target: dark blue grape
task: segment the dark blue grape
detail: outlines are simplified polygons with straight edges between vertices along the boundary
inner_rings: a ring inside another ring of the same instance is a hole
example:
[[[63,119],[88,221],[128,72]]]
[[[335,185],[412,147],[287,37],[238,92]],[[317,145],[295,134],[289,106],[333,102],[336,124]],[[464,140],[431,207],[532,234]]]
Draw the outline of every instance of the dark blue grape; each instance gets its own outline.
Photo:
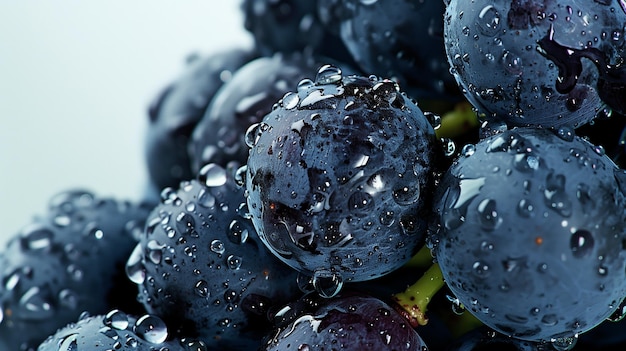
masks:
[[[105,314],[94,316],[83,314],[77,322],[69,324],[49,337],[39,346],[38,351],[77,351],[81,350],[100,351],[208,351],[206,344],[200,340],[190,339],[172,339],[168,332],[165,322],[155,315],[145,315],[138,317],[131,316],[120,310],[112,310]]]
[[[289,53],[301,51],[306,48],[314,48],[321,43],[324,35],[324,29],[316,16],[316,1],[308,0],[243,0],[242,7],[244,15],[244,27],[253,34],[257,49],[264,55],[271,55],[277,52]]]
[[[432,99],[459,100],[460,93],[446,62],[443,34],[443,16],[445,9],[443,1],[425,1],[393,0],[375,1],[349,0],[338,2],[328,0],[320,2],[320,7],[326,7],[327,21],[340,23],[340,35],[356,63],[360,66],[363,71],[386,77],[392,77],[397,80],[407,93],[417,99],[427,98]]]
[[[447,6],[444,25],[447,56],[456,79],[470,102],[489,119],[498,119],[515,126],[533,125],[547,127],[571,126],[579,127],[607,109],[624,110],[626,75],[623,62],[626,57],[625,32],[626,13],[618,0],[599,1],[513,0],[483,0],[475,1],[451,0]]]
[[[247,209],[241,207],[245,200],[242,187],[235,183],[233,169],[226,170],[214,164],[208,164],[200,171],[198,180],[183,181],[177,191],[167,187],[163,192],[163,202],[153,210],[148,219],[145,232],[127,263],[127,272],[130,279],[139,285],[139,299],[149,312],[160,316],[173,327],[177,334],[199,338],[205,341],[209,347],[232,350],[251,349],[258,347],[259,340],[268,329],[266,310],[273,305],[286,302],[300,296],[295,272],[274,257],[259,240],[251,223],[246,217]]]
[[[279,351],[295,350],[299,351],[314,350],[399,350],[428,351],[428,349],[419,335],[408,323],[403,317],[381,300],[362,294],[345,292],[333,298],[325,299],[315,294],[309,294],[277,311],[274,316],[276,327],[264,346],[260,350],[268,351],[273,350]]]
[[[312,59],[302,55],[275,55],[271,57],[261,57],[248,63],[235,72],[233,78],[220,89],[206,111],[205,115],[198,123],[193,132],[189,146],[193,172],[198,172],[201,167],[208,163],[216,163],[225,167],[230,161],[236,161],[242,164],[246,162],[249,151],[244,139],[246,130],[253,124],[260,122],[262,118],[272,110],[272,106],[286,93],[302,79],[315,73],[318,66],[312,63]]]
[[[209,103],[218,89],[230,79],[235,70],[253,58],[252,54],[246,50],[234,49],[211,55],[205,58],[195,58],[191,61],[183,74],[176,81],[165,88],[156,98],[151,105],[148,112],[150,122],[147,132],[145,150],[148,174],[153,185],[158,191],[165,187],[177,187],[180,181],[194,178],[189,157],[187,152],[192,133],[196,125],[202,118]]]
[[[396,83],[374,77],[343,76],[337,67],[323,66],[314,81],[307,79],[300,82],[297,91],[285,95],[270,114],[248,131],[246,138],[251,148],[247,166],[248,203],[253,222],[263,242],[282,260],[319,283],[317,292],[333,295],[344,281],[359,281],[372,279],[390,272],[399,267],[411,257],[424,237],[430,196],[427,190],[433,183],[433,169],[438,156],[434,130],[418,107],[400,92]]]
[[[574,135],[570,129],[562,129],[555,133],[543,129],[517,128],[485,139],[474,146],[466,147],[464,156],[457,160],[443,178],[435,199],[439,231],[431,237],[435,254],[448,285],[464,306],[484,323],[504,334],[526,340],[543,341],[572,337],[594,327],[613,313],[626,293],[625,228],[623,174],[599,148]]]
[[[123,201],[97,197],[88,191],[74,190],[59,194],[51,200],[48,214],[37,218],[9,241],[0,258],[0,350],[32,350],[48,336],[64,325],[76,321],[82,312],[103,313],[113,308],[122,308],[133,311],[142,310],[136,301],[133,287],[123,273],[123,265],[136,244],[138,235],[149,212],[149,208]]]

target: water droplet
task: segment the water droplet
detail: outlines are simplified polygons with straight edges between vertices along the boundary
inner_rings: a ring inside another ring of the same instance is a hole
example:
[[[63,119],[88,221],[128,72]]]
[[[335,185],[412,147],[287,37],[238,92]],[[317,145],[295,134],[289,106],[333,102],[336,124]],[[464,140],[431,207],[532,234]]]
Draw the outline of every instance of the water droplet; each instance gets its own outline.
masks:
[[[236,244],[241,244],[245,243],[248,238],[249,234],[247,227],[239,220],[233,220],[229,226],[228,237],[230,241]]]
[[[480,261],[475,261],[472,267],[472,268],[475,275],[481,278],[485,278],[489,276],[490,274],[490,269],[488,265]]]
[[[314,85],[314,82],[310,79],[307,78],[303,79],[298,83],[297,88],[298,92],[301,92],[306,90]]]
[[[486,230],[490,231],[495,229],[501,224],[502,220],[497,211],[496,205],[496,201],[491,199],[483,199],[479,204],[477,208],[479,214],[479,218],[483,228]]]
[[[330,298],[338,294],[341,289],[343,285],[343,278],[340,273],[334,272],[329,269],[321,268],[314,271],[312,280],[313,286],[316,292],[322,297],[326,298]]]
[[[320,85],[327,84],[333,84],[341,81],[342,77],[342,72],[340,68],[330,65],[323,65],[318,71],[316,77],[315,82]]]
[[[352,194],[348,200],[349,211],[359,217],[366,216],[373,209],[375,205],[374,200],[372,196],[366,192],[362,191],[357,191]]]
[[[25,229],[20,239],[20,243],[23,250],[40,250],[47,249],[51,246],[54,233],[49,229],[45,227],[38,225],[34,225]]]
[[[585,257],[591,253],[593,249],[594,245],[594,241],[592,233],[586,230],[581,229],[572,234],[570,238],[570,248],[574,257],[579,258]]]
[[[19,301],[19,305],[20,309],[19,313],[19,317],[26,320],[42,320],[52,318],[54,313],[50,288],[47,285],[42,287],[34,286],[28,289],[21,297]]]
[[[214,196],[206,189],[201,189],[198,195],[197,202],[199,205],[205,208],[212,208],[215,204],[216,200]]]
[[[292,92],[288,92],[283,96],[282,101],[282,106],[286,109],[290,110],[295,108],[297,107],[299,102],[299,98],[298,94]]]
[[[77,338],[78,340],[78,333],[72,333],[63,338],[59,345],[58,350],[59,351],[78,351]]]
[[[566,141],[570,142],[574,140],[575,134],[574,130],[572,127],[568,126],[563,126],[559,127],[556,133],[557,136],[563,140]]]
[[[127,314],[119,310],[116,309],[111,311],[106,314],[103,320],[103,325],[119,330],[125,330],[129,325],[129,320]]]
[[[533,215],[534,207],[530,201],[526,199],[521,199],[518,204],[517,208],[517,212],[520,216],[525,218],[529,218]]]
[[[142,261],[144,254],[141,244],[137,244],[130,256],[126,264],[126,273],[129,279],[133,282],[138,285],[143,284],[145,280],[146,274],[145,268]]]
[[[168,333],[166,325],[159,317],[151,315],[144,315],[138,319],[134,326],[133,331],[140,337],[146,341],[153,344],[158,344],[162,343],[167,339]]]
[[[261,123],[255,123],[257,124],[252,124],[247,130],[245,134],[245,141],[246,145],[250,148],[253,148],[256,144],[261,134]]]
[[[476,20],[476,25],[481,33],[488,36],[493,36],[497,34],[500,28],[501,17],[496,8],[492,5],[486,6],[480,11]]]
[[[176,220],[176,228],[183,234],[189,234],[195,230],[195,221],[194,217],[190,214],[186,212],[181,212],[177,215]]]
[[[208,282],[204,280],[198,280],[194,286],[194,289],[195,293],[201,297],[208,297],[210,293],[209,288]]]
[[[241,266],[242,262],[242,258],[239,256],[233,255],[229,255],[227,258],[227,264],[230,269],[235,270],[239,269]]]
[[[227,174],[224,168],[216,164],[211,163],[202,167],[198,175],[199,180],[204,183],[208,187],[216,187],[224,185],[227,181]]]
[[[468,157],[474,154],[476,150],[476,148],[474,144],[467,144],[462,148],[461,153],[464,157]]]
[[[210,244],[210,250],[218,254],[221,254],[225,252],[225,247],[223,242],[219,240],[215,239],[217,240],[213,240]]]
[[[154,240],[150,240],[146,245],[147,252],[146,253],[146,257],[154,264],[160,264],[162,259],[163,254],[163,250],[162,249],[166,246],[164,245],[159,243],[158,241]]]

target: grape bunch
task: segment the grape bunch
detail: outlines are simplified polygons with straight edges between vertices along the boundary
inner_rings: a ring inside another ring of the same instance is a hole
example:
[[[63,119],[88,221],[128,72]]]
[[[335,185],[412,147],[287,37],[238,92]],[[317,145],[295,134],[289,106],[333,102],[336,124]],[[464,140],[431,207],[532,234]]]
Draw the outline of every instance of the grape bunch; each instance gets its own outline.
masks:
[[[68,190],[51,199],[47,212],[24,227],[0,253],[0,349],[24,351],[133,350],[159,351],[258,350],[483,350],[494,349],[551,351],[619,350],[626,346],[623,330],[626,316],[626,107],[626,4],[620,0],[474,0],[242,0],[243,26],[254,39],[254,48],[234,48],[195,59],[180,78],[163,89],[147,110],[149,123],[144,150],[148,175],[145,197],[136,201],[101,198],[83,189]]]

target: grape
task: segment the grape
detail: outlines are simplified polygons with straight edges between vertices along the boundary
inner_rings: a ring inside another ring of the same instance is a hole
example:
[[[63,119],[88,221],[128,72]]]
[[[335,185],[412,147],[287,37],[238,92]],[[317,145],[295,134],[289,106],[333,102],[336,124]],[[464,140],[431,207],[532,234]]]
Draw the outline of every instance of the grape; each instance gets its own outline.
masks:
[[[129,278],[139,286],[139,299],[150,313],[160,316],[175,327],[175,335],[200,338],[211,348],[234,350],[253,348],[258,345],[258,341],[267,331],[266,311],[275,304],[283,303],[301,296],[296,280],[296,273],[273,256],[259,240],[249,219],[243,216],[246,211],[239,206],[245,201],[242,187],[235,183],[233,169],[224,169],[214,164],[208,164],[199,173],[198,180],[183,181],[177,191],[170,188],[164,189],[162,202],[151,212],[141,240],[128,260],[127,271]]]
[[[193,58],[182,76],[165,88],[153,101],[148,112],[150,125],[147,132],[145,149],[148,173],[153,184],[158,190],[168,187],[176,187],[183,180],[189,180],[198,169],[191,170],[191,162],[187,153],[188,144],[192,133],[203,116],[208,105],[217,91],[225,82],[229,80],[233,72],[250,60],[254,57],[250,52],[240,49],[234,49],[218,53],[205,58]]]
[[[250,128],[246,137],[251,148],[247,166],[247,200],[253,223],[262,241],[282,260],[299,271],[312,277],[320,292],[332,296],[344,281],[359,281],[371,279],[389,273],[410,259],[424,239],[430,196],[426,190],[434,182],[433,167],[438,157],[434,130],[418,107],[400,92],[396,83],[374,77],[343,76],[337,67],[322,66],[314,82],[308,79],[301,81],[297,91],[286,94],[262,122]]]
[[[164,322],[158,316],[150,315],[144,315],[140,317],[131,316],[119,310],[112,310],[104,315],[92,316],[84,313],[76,323],[72,323],[53,334],[39,346],[38,351],[75,351],[79,350],[102,351],[118,350],[123,351],[204,351],[208,350],[203,341],[190,339],[171,340],[167,327]]]
[[[541,129],[516,128],[483,140],[466,150],[465,156],[460,157],[443,178],[435,199],[439,230],[431,237],[435,255],[448,285],[463,305],[485,324],[505,334],[526,340],[543,341],[572,337],[594,327],[613,313],[626,293],[624,235],[625,227],[623,181],[624,172],[616,168],[600,149],[562,129],[557,133]]]
[[[0,350],[32,350],[48,336],[59,328],[78,319],[79,315],[86,310],[103,314],[112,308],[123,308],[129,311],[138,311],[141,307],[135,302],[132,286],[120,269],[136,243],[138,234],[142,229],[149,210],[148,206],[96,196],[91,192],[79,189],[58,193],[50,200],[48,212],[30,223],[19,233],[10,239],[0,256],[0,338]]]
[[[391,0],[377,1],[347,0],[334,4],[330,1],[321,1],[319,6],[329,8],[332,21],[339,22],[340,35],[354,59],[363,71],[385,77],[394,77],[414,99],[431,98],[450,100],[458,100],[459,90],[450,74],[443,47],[443,25],[444,3],[440,1],[425,1]]]
[[[276,326],[274,331],[261,350],[269,351],[296,350],[300,351],[313,350],[402,350],[428,351],[428,349],[421,338],[399,314],[382,301],[366,295],[350,292],[345,292],[331,299],[324,299],[315,294],[309,294],[277,311],[274,316]]]
[[[208,163],[216,163],[226,167],[228,162],[237,161],[243,164],[247,159],[249,151],[244,139],[245,132],[253,124],[260,122],[262,118],[272,110],[272,106],[286,93],[302,79],[311,75],[317,70],[311,59],[302,55],[277,55],[270,57],[263,57],[253,60],[236,71],[231,81],[225,84],[216,94],[205,114],[194,129],[189,146],[193,173],[197,173],[201,167]]]
[[[451,68],[467,99],[483,114],[492,119],[502,120],[513,126],[533,125],[546,127],[581,126],[609,108],[624,113],[626,73],[624,69],[626,13],[617,0],[579,1],[530,0],[498,1],[479,0],[475,1],[450,0],[446,9],[444,25],[445,47]]]

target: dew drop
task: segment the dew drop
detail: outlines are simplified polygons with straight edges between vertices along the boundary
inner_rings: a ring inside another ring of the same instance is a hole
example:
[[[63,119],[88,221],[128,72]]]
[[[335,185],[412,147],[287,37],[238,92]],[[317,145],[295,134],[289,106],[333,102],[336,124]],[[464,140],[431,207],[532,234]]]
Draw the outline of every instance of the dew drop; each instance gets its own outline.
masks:
[[[230,241],[236,244],[241,244],[245,243],[248,238],[249,234],[248,230],[244,224],[240,221],[235,219],[230,223],[228,231],[228,237]]]
[[[495,229],[501,224],[502,220],[497,211],[496,205],[496,201],[492,199],[483,199],[479,204],[477,208],[478,213],[481,224],[484,229],[490,231]]]
[[[43,227],[35,225],[26,229],[20,239],[20,242],[22,249],[31,251],[47,249],[51,246],[54,233],[50,229]]]
[[[594,241],[592,233],[586,230],[581,229],[572,234],[570,238],[570,248],[575,258],[580,258],[584,257],[588,255],[592,252],[594,245]]]
[[[211,163],[202,167],[198,175],[199,180],[209,187],[216,187],[221,186],[225,184],[227,180],[227,174],[224,168],[216,164]]]
[[[230,269],[235,270],[239,269],[241,266],[242,262],[242,258],[239,256],[233,255],[229,255],[227,258],[227,264]]]
[[[561,139],[565,141],[570,142],[574,140],[575,133],[573,128],[569,126],[560,126],[555,134]]]
[[[199,296],[204,298],[209,296],[210,292],[209,291],[209,286],[207,281],[203,280],[198,280],[194,286],[194,292]]]
[[[59,345],[58,350],[59,351],[78,351],[78,346],[77,341],[78,337],[78,333],[72,333],[74,334],[70,334],[63,338]]]
[[[159,317],[151,315],[144,315],[138,319],[134,326],[133,331],[141,338],[150,343],[154,344],[158,344],[162,343],[167,339],[168,333],[166,325]]]
[[[323,65],[318,71],[315,80],[316,83],[321,85],[326,84],[333,84],[341,81],[342,77],[342,72],[340,68],[330,65]]]
[[[247,130],[245,134],[245,141],[246,145],[250,148],[252,148],[256,145],[261,134],[261,123],[255,123],[250,126]]]
[[[209,247],[212,252],[219,254],[221,254],[225,252],[225,247],[223,242],[219,240],[216,239],[211,242]]]
[[[128,277],[131,281],[138,285],[142,284],[145,280],[146,275],[146,271],[142,261],[144,254],[141,244],[137,244],[134,249],[127,261],[125,269]]]
[[[129,320],[127,314],[119,310],[115,309],[107,313],[103,319],[103,324],[114,329],[121,330],[125,330],[129,325]]]
[[[357,191],[352,194],[348,200],[348,205],[350,212],[354,214],[359,217],[367,215],[373,209],[375,205],[374,200],[372,196],[366,192],[362,191]]]
[[[497,34],[500,27],[501,18],[496,8],[492,5],[486,6],[480,11],[476,20],[476,24],[482,34],[489,36],[493,36]]]
[[[312,281],[313,286],[316,292],[322,297],[327,298],[331,298],[338,294],[341,289],[343,285],[343,277],[339,273],[331,271],[330,269],[321,268],[315,270],[313,274]]]
[[[42,320],[51,318],[54,314],[50,288],[47,286],[37,287],[39,286],[33,286],[24,293],[19,300],[20,311],[19,315],[22,319],[29,320]]]

